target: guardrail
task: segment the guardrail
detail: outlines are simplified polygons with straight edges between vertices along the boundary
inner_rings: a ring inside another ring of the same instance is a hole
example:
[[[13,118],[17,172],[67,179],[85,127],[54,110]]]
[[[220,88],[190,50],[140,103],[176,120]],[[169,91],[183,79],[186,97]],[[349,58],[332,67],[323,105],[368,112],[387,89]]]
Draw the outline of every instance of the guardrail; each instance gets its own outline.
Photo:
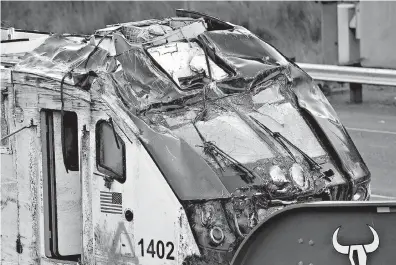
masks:
[[[362,88],[361,84],[367,84],[389,86],[396,86],[396,70],[386,69],[369,68],[346,66],[325,65],[319,64],[315,64],[297,63],[299,67],[300,67],[309,74],[312,78],[317,80],[350,83],[350,98],[353,103],[362,103]]]
[[[396,86],[396,70],[385,69],[367,68],[359,67],[341,66],[314,64],[298,63],[298,65],[312,77],[317,80],[341,82],[350,83],[371,84],[375,85]]]

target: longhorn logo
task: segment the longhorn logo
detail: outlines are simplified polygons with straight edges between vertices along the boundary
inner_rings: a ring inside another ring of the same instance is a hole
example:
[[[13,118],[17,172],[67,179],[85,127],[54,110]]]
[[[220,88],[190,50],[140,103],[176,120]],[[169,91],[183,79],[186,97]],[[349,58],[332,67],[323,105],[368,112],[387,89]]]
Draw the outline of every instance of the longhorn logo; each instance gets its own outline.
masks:
[[[336,251],[340,253],[345,255],[348,254],[351,265],[366,265],[367,263],[367,253],[370,253],[376,251],[379,246],[379,238],[377,233],[372,227],[368,225],[368,226],[372,232],[374,239],[372,243],[364,245],[355,245],[345,246],[338,243],[338,233],[341,227],[337,228],[333,235],[333,245]]]

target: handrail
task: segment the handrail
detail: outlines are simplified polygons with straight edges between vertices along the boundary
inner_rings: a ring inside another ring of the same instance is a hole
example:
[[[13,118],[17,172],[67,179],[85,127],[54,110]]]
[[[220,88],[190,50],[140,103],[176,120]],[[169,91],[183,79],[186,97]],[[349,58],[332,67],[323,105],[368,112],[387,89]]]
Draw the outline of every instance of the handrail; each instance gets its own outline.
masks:
[[[366,84],[379,85],[392,86],[396,86],[396,70],[386,69],[368,68],[360,67],[344,66],[328,65],[316,64],[298,63],[296,64],[305,71],[314,79],[325,81],[330,81],[350,83]]]

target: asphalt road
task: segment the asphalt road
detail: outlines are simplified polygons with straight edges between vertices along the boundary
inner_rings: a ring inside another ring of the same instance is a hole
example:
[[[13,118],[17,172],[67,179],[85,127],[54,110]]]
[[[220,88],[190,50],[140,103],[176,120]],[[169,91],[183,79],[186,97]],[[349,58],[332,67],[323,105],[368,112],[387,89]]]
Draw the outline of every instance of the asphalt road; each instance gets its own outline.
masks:
[[[396,105],[362,104],[363,105],[340,104],[332,104],[342,122],[347,129],[368,167],[371,172],[372,178],[372,200],[396,200]]]

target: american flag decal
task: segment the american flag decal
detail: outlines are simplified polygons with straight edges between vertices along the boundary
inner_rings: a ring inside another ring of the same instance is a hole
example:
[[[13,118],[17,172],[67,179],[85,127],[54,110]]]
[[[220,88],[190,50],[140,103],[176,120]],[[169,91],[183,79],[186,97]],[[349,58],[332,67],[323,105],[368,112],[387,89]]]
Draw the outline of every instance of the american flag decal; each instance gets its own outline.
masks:
[[[100,191],[100,204],[101,212],[105,213],[118,214],[122,214],[122,195],[121,193],[113,192]]]

